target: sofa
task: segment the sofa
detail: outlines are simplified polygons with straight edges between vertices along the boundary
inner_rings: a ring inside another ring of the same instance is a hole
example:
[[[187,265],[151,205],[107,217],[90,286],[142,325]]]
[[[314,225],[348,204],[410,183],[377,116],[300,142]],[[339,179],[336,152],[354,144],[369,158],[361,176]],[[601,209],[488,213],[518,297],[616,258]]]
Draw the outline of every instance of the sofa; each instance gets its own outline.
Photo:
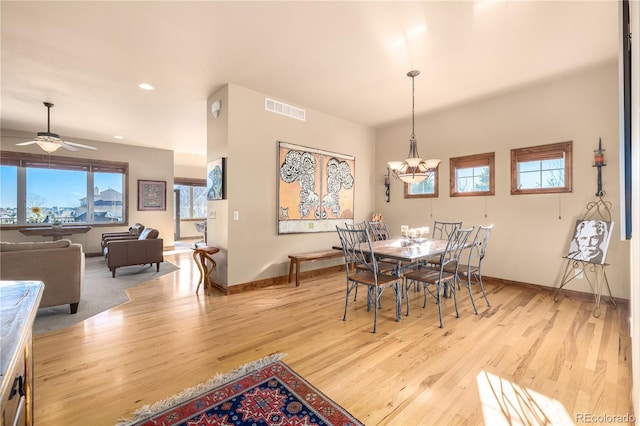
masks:
[[[8,242],[0,242],[0,280],[29,280],[42,281],[45,285],[43,295],[39,307],[41,308],[66,304],[70,305],[71,314],[76,314],[81,296],[84,282],[85,262],[85,255],[81,244],[73,243],[67,239],[62,239],[57,241],[12,243]]]
[[[145,228],[136,239],[109,240],[105,249],[105,254],[107,261],[107,265],[112,274],[115,279],[116,268],[124,266],[151,264],[156,263],[156,270],[159,271],[160,263],[164,261],[163,256],[163,239],[159,238],[159,230],[151,228]]]

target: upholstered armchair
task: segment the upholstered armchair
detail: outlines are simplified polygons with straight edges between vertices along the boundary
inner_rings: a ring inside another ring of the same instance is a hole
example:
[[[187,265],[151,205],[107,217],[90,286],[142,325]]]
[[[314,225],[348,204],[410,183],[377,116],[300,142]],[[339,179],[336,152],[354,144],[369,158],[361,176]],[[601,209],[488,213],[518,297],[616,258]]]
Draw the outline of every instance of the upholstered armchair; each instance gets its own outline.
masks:
[[[156,263],[156,270],[159,272],[160,262],[163,262],[163,240],[159,236],[159,231],[152,228],[145,228],[136,239],[111,240],[107,242],[106,252],[108,269],[112,272],[112,277],[115,277],[116,269],[123,266],[151,264]]]
[[[108,241],[119,240],[134,240],[138,239],[141,232],[145,229],[144,224],[136,223],[131,226],[127,232],[110,232],[102,233],[101,247],[104,255],[107,255],[106,249]]]

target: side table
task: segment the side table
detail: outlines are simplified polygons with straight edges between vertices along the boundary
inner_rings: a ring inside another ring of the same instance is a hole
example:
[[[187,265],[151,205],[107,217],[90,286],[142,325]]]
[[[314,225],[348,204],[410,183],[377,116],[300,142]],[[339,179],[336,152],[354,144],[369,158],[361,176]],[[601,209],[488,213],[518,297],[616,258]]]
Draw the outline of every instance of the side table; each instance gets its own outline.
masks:
[[[210,273],[216,268],[216,262],[211,256],[221,250],[217,247],[200,246],[198,247],[192,248],[193,252],[193,258],[200,272],[200,276],[196,290],[196,294],[199,290],[201,282],[204,288],[212,287],[213,285],[209,277]]]

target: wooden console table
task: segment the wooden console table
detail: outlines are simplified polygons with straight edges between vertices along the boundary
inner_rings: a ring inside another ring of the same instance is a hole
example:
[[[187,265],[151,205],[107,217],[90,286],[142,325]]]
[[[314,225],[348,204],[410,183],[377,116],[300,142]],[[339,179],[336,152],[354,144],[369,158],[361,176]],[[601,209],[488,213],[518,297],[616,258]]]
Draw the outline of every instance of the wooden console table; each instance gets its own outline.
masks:
[[[30,236],[38,235],[41,236],[51,236],[54,241],[59,240],[64,236],[68,236],[76,234],[86,233],[93,228],[89,226],[77,225],[66,225],[59,228],[49,227],[33,227],[20,229],[20,232],[25,235]]]
[[[193,258],[200,272],[200,278],[196,290],[196,294],[199,290],[201,282],[205,290],[209,287],[214,287],[210,279],[210,273],[216,268],[216,262],[211,256],[221,250],[217,247],[200,246],[193,248]]]
[[[0,424],[5,425],[34,425],[33,396],[33,371],[32,342],[33,324],[44,288],[42,281],[0,281],[0,339],[1,343],[0,358],[0,406],[3,410],[0,414]]]

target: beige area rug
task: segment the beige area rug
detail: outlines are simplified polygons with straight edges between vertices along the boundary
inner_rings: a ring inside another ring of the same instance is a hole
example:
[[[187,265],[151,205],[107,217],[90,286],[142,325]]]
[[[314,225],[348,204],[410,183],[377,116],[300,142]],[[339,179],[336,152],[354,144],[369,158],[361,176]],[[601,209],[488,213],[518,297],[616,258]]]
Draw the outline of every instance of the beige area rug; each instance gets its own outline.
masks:
[[[119,267],[114,279],[103,257],[87,257],[85,264],[85,274],[83,291],[80,303],[76,314],[71,315],[69,305],[64,305],[39,309],[34,322],[34,334],[42,334],[67,328],[95,315],[129,300],[126,293],[127,289],[154,279],[179,269],[175,264],[165,261],[160,264],[160,271],[156,273],[156,265]]]

